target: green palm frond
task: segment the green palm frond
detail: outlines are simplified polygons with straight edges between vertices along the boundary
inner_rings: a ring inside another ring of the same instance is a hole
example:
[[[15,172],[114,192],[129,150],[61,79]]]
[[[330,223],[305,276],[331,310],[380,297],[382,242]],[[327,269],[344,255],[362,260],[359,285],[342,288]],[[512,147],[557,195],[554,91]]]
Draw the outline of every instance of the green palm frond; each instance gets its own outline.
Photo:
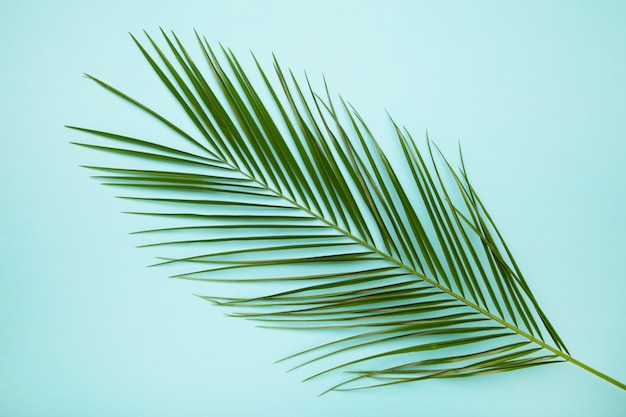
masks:
[[[103,140],[79,145],[131,158],[134,167],[88,166],[104,184],[129,190],[125,198],[149,208],[132,213],[157,218],[159,226],[140,232],[155,238],[148,246],[167,248],[180,255],[161,258],[157,265],[171,264],[186,268],[177,278],[203,281],[261,285],[232,285],[233,294],[204,296],[206,300],[229,309],[230,315],[260,322],[263,327],[326,331],[330,341],[286,358],[296,368],[316,365],[312,378],[335,371],[345,371],[347,377],[329,390],[349,390],[436,378],[454,378],[510,371],[567,360],[626,390],[625,385],[571,358],[566,346],[538,304],[496,226],[468,178],[464,163],[456,171],[428,138],[426,152],[420,150],[409,133],[392,121],[403,161],[390,161],[359,114],[342,99],[314,93],[308,81],[303,84],[274,60],[275,84],[255,59],[264,91],[257,89],[232,52],[220,47],[221,59],[204,38],[196,35],[203,57],[201,64],[195,62],[176,36],[163,33],[166,53],[147,34],[152,53],[133,37],[143,56],[188,117],[195,131],[193,135],[155,111],[95,77],[86,76],[171,129],[180,142],[175,145],[91,129],[70,127]]]

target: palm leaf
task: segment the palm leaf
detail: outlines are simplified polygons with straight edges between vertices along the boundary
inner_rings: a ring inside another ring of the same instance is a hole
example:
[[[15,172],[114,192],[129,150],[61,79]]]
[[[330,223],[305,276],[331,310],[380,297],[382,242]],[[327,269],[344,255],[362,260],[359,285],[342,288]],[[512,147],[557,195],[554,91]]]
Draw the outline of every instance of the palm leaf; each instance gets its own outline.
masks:
[[[154,238],[147,246],[168,248],[185,256],[163,257],[157,265],[171,264],[186,268],[174,276],[183,279],[244,284],[257,283],[241,295],[241,286],[233,286],[233,294],[203,296],[206,300],[229,309],[229,315],[259,321],[263,327],[321,331],[340,336],[284,359],[297,368],[319,366],[311,378],[343,370],[348,377],[328,390],[350,390],[436,378],[455,378],[510,371],[562,361],[569,361],[626,390],[625,385],[575,360],[538,304],[496,226],[470,182],[463,161],[456,171],[428,138],[426,152],[421,151],[409,133],[391,120],[404,160],[390,161],[359,114],[341,98],[332,100],[327,88],[323,96],[314,93],[308,81],[302,84],[274,60],[275,85],[255,59],[264,91],[257,89],[232,52],[221,47],[221,60],[205,39],[196,34],[203,62],[197,64],[176,36],[163,33],[167,54],[146,34],[153,53],[132,37],[148,63],[188,117],[196,132],[190,133],[155,111],[95,77],[86,76],[172,130],[180,142],[175,146],[98,130],[69,127],[99,138],[104,144],[77,143],[89,148],[132,158],[133,167],[88,166],[104,184],[126,190],[124,198],[149,205],[133,214],[156,217],[160,226],[138,232]]]

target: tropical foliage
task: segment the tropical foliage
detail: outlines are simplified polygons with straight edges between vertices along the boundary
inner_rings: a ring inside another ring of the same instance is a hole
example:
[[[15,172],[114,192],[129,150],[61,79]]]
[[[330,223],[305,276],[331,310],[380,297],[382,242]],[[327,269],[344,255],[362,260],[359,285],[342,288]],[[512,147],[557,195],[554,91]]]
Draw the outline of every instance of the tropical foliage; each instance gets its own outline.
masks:
[[[470,182],[464,164],[455,170],[428,139],[424,153],[406,130],[391,120],[402,159],[390,161],[359,114],[340,97],[333,99],[327,90],[320,96],[274,61],[274,75],[267,74],[256,60],[261,89],[231,51],[220,47],[221,59],[206,41],[196,34],[203,62],[195,62],[176,36],[164,34],[165,52],[148,36],[153,53],[132,37],[150,66],[187,116],[192,132],[95,77],[87,77],[169,128],[180,141],[176,144],[71,126],[102,140],[81,145],[121,156],[130,166],[89,166],[103,183],[128,190],[126,197],[148,208],[134,213],[158,218],[159,226],[140,232],[154,238],[149,245],[171,250],[159,263],[184,267],[178,278],[229,284],[230,294],[203,296],[210,302],[228,308],[230,315],[260,322],[262,326],[325,332],[328,342],[286,358],[296,367],[311,366],[312,378],[334,371],[346,371],[346,377],[328,390],[348,390],[436,378],[456,378],[516,370],[562,361],[572,362],[624,389],[621,383],[571,358],[565,345],[538,304],[496,226]]]

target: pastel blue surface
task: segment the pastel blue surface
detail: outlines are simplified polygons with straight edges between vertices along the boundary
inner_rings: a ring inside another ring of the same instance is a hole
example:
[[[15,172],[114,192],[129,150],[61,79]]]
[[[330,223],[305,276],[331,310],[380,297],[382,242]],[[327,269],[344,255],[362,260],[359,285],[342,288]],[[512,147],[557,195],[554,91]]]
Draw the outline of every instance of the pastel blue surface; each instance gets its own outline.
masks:
[[[205,285],[168,279],[164,270],[146,268],[154,254],[133,248],[142,242],[126,233],[137,229],[136,219],[120,214],[129,204],[113,198],[116,192],[99,186],[77,165],[98,162],[101,156],[67,144],[83,137],[62,127],[66,123],[139,135],[152,132],[151,122],[80,75],[91,73],[177,117],[177,111],[126,33],[157,32],[159,26],[176,31],[190,45],[194,29],[245,57],[250,48],[267,65],[275,51],[282,64],[301,74],[304,69],[318,85],[323,72],[331,87],[356,106],[381,139],[392,135],[385,109],[420,139],[426,130],[453,160],[460,140],[473,180],[520,263],[539,302],[577,359],[626,382],[626,215],[626,3],[622,1],[502,2],[247,1],[107,2],[1,2],[0,7],[1,164],[0,269],[0,416],[414,416],[520,416],[525,415],[626,416],[626,392],[568,363],[492,376],[429,382],[316,398],[326,385],[316,382],[300,383],[305,374],[285,373],[287,367],[273,361],[319,341],[314,337],[258,329],[247,322],[223,317],[222,312],[191,294],[209,292]]]

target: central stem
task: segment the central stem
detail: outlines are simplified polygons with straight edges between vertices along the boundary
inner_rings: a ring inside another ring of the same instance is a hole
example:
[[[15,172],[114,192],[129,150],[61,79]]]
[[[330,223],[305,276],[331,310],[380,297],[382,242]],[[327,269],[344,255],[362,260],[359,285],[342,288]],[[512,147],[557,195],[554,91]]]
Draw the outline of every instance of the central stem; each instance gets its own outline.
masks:
[[[441,285],[436,281],[422,273],[381,251],[367,242],[329,221],[320,215],[303,206],[291,198],[274,189],[250,175],[227,163],[232,168],[269,191],[293,205],[309,214],[320,221],[361,245],[378,254],[386,260],[395,264],[409,272],[417,276],[435,287],[509,329],[526,338],[532,342],[553,353],[564,360],[574,364],[583,369],[626,391],[626,384],[619,381],[581,362],[528,333],[498,317],[476,304]]]

